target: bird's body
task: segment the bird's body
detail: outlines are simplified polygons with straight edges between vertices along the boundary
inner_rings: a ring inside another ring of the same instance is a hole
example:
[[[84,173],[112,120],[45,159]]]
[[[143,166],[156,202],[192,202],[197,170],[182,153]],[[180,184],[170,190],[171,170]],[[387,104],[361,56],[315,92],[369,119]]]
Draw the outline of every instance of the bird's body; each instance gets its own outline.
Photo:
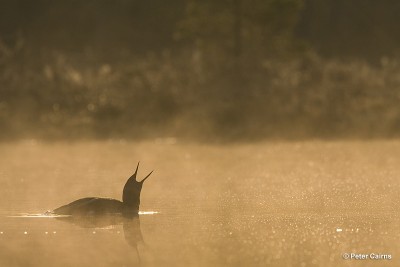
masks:
[[[133,215],[137,215],[139,211],[140,199],[140,195],[143,183],[150,175],[152,172],[145,177],[142,181],[138,182],[136,178],[139,165],[138,163],[135,173],[127,180],[123,190],[123,201],[109,198],[89,197],[79,199],[55,209],[51,212],[54,214],[61,215],[84,216],[112,214]]]
[[[114,213],[119,214],[123,214],[123,206],[124,208],[123,202],[115,199],[108,198],[88,197],[85,198],[79,199],[68,204],[60,207],[54,210],[53,209],[53,213],[63,215],[80,215],[80,216],[84,215],[103,214],[112,214]]]

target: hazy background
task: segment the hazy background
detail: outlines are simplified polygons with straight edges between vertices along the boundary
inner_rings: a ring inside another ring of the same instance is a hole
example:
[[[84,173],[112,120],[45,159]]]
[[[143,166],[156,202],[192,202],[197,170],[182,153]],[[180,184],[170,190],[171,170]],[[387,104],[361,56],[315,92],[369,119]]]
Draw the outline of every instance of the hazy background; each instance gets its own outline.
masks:
[[[78,1],[22,0],[0,0],[0,139],[34,138],[47,139],[127,138],[132,139],[171,137],[202,141],[257,140],[267,138],[280,138],[397,137],[400,132],[400,67],[398,63],[400,43],[400,2],[393,0],[268,0],[170,1],[98,0]]]
[[[0,266],[138,266],[141,262],[146,266],[353,266],[398,265],[400,246],[400,140],[400,2],[386,0],[203,0],[199,1],[167,0],[140,1],[122,0],[0,0]],[[140,210],[160,213],[139,216],[135,224],[114,221],[111,225],[83,228],[42,214],[47,210],[52,210],[80,198],[94,196],[120,199],[125,180],[132,175],[140,160],[139,178],[155,170],[143,187]],[[343,260],[342,253],[393,255],[393,260]],[[132,242],[129,232],[143,234],[143,242]]]

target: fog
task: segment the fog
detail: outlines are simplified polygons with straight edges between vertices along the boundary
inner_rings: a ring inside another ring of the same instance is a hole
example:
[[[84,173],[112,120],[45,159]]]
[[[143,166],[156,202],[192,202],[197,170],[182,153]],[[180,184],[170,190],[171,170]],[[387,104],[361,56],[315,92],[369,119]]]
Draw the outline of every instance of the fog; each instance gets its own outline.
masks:
[[[398,16],[400,6],[396,1],[288,0],[159,1],[141,2],[132,0],[96,1],[0,0],[0,266],[361,266],[394,265],[399,253],[399,176],[400,82]],[[140,212],[133,217],[117,212],[99,215],[91,211],[84,217],[52,212],[58,207],[86,197],[101,197],[121,200],[124,186],[140,161],[138,181],[154,170],[143,186],[140,197]]]

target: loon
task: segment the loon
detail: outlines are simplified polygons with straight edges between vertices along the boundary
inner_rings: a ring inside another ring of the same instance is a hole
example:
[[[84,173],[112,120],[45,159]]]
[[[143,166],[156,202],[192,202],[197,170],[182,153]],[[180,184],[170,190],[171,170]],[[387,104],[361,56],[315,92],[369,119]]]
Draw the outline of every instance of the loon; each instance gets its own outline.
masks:
[[[144,181],[154,172],[152,171],[143,179],[140,182],[136,180],[139,164],[138,162],[135,172],[127,181],[123,189],[122,201],[110,198],[88,197],[79,199],[55,209],[50,213],[57,215],[86,216],[96,215],[119,214],[126,216],[137,216],[139,212],[140,199],[140,195]]]

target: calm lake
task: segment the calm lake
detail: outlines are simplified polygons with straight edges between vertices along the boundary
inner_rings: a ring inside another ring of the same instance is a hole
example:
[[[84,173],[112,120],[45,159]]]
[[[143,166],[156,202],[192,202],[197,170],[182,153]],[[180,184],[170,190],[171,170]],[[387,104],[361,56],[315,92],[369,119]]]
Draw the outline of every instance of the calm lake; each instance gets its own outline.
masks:
[[[0,266],[8,267],[19,266],[198,266],[400,266],[400,141],[349,141],[265,142],[248,144],[211,145],[181,143],[173,138],[144,142],[109,141],[99,142],[45,143],[30,141],[0,144]],[[134,172],[137,161],[141,162],[138,175],[139,180],[154,169],[153,173],[143,186],[139,218],[129,219],[115,217],[99,222],[92,218],[82,221],[38,215],[83,197],[94,196],[121,199],[122,189],[127,179]]]

